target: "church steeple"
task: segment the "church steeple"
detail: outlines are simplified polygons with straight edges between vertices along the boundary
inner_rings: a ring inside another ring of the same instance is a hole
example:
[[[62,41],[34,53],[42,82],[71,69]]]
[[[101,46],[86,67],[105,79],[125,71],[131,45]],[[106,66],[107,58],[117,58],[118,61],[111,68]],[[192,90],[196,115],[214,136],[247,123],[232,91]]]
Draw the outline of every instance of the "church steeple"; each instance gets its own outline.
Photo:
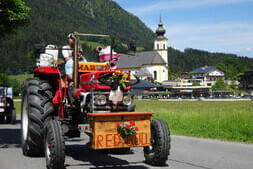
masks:
[[[164,68],[160,67],[159,69],[161,76],[159,80],[161,82],[165,80],[168,80],[168,69],[165,67],[168,67],[168,39],[164,36],[166,32],[166,30],[164,29],[161,17],[160,15],[160,21],[156,30],[156,35],[157,35],[154,39],[154,50],[157,51],[162,58],[165,62],[166,64]]]
[[[158,24],[158,28],[156,30],[157,38],[164,38],[164,33],[165,35],[166,31],[163,27],[163,25],[162,20],[160,15],[160,23]]]

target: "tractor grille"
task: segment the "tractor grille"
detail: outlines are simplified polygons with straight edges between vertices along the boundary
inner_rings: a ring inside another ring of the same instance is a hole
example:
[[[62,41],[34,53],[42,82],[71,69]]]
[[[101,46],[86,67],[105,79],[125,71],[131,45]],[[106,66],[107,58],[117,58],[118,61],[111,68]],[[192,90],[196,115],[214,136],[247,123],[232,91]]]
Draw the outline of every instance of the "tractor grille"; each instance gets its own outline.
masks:
[[[106,91],[107,92],[103,91],[95,91],[97,92],[92,92],[92,110],[94,111],[91,111],[95,113],[106,112],[123,112],[121,111],[125,112],[128,111],[128,106],[126,105],[122,105],[124,104],[120,102],[118,105],[116,110],[113,109],[113,103],[109,100],[109,96],[110,92]],[[96,97],[97,96],[101,96],[101,95],[105,96],[106,100],[105,104],[101,105],[97,104]],[[128,92],[124,92],[123,95],[126,96],[124,95],[129,95],[129,93]]]

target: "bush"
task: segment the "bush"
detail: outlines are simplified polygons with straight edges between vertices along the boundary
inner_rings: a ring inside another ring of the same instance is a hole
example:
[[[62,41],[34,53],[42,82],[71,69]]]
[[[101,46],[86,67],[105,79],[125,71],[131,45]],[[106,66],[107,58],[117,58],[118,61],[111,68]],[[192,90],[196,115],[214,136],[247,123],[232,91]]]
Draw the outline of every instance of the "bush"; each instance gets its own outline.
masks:
[[[0,85],[7,85],[13,88],[13,96],[18,96],[19,94],[20,92],[21,94],[21,84],[15,79],[11,79],[5,74],[1,73],[0,76]]]

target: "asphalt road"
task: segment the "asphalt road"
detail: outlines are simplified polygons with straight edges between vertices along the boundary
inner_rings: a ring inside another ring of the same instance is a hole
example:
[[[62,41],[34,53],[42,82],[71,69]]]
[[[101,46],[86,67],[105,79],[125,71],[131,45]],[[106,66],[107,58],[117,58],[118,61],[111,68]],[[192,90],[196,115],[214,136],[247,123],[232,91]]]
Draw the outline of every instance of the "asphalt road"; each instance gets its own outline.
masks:
[[[176,136],[172,136],[172,148],[167,165],[163,167],[153,167],[144,163],[144,158],[142,148],[133,148],[130,153],[121,155],[113,154],[107,155],[100,151],[95,151],[83,145],[87,142],[87,136],[82,135],[81,139],[66,140],[66,169],[79,169],[92,168],[115,169],[119,168],[122,169],[126,168],[135,169],[157,168],[184,169],[253,169],[253,145],[249,145],[237,143],[232,143],[206,139],[200,139],[188,137]],[[23,156],[20,145],[20,121],[15,125],[0,124],[0,169],[45,169],[45,159],[42,157],[31,158]]]

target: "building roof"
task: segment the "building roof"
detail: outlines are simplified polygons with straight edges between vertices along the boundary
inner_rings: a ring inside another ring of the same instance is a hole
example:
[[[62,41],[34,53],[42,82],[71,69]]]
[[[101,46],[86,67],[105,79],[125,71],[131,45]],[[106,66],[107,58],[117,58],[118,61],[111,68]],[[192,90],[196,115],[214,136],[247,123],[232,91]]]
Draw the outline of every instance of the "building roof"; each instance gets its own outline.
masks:
[[[192,71],[191,73],[206,73],[211,71],[216,70],[216,67],[212,66],[203,66],[205,67],[200,67]]]
[[[154,65],[152,64],[166,65],[166,63],[157,51],[147,51],[143,52],[138,52],[134,54],[119,54],[120,58],[118,64],[117,63],[117,68],[139,68],[143,66],[144,65]]]
[[[161,15],[160,18],[160,23],[158,24],[158,28],[156,29],[156,33],[158,38],[163,38],[165,33],[166,33],[166,31],[163,27],[163,22],[162,24]]]
[[[130,87],[133,89],[147,89],[161,87],[160,85],[156,85],[150,82],[144,80],[140,80],[140,82]]]

